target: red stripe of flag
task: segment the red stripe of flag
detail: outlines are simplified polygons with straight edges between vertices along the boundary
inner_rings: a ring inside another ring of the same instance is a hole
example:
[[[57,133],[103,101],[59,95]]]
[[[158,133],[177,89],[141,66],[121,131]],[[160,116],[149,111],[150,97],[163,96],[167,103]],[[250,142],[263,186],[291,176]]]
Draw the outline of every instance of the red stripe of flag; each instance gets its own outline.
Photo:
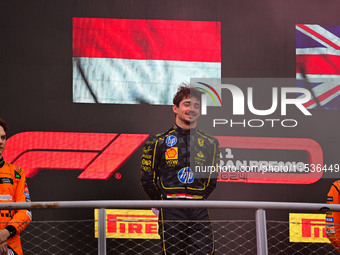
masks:
[[[312,29],[305,25],[300,24],[298,25],[297,26],[309,33],[316,37],[327,44],[335,49],[339,50],[340,48],[340,46],[334,43],[330,40],[318,33]]]
[[[319,101],[320,102],[321,102],[334,94],[340,91],[340,85],[337,85],[337,86],[331,89],[317,97]],[[315,100],[313,99],[309,101],[304,104],[303,103],[304,107],[308,107],[314,104],[315,102]]]
[[[159,20],[108,19],[96,18],[73,18],[73,57],[80,57],[139,59],[187,61],[216,62],[221,62],[221,47],[220,22],[198,21],[181,21]]]
[[[318,74],[335,75],[339,75],[340,73],[340,56],[336,55],[297,55],[296,58],[297,63],[296,68],[296,73],[300,73],[301,71],[300,69],[299,71],[300,64],[304,65],[307,74]]]

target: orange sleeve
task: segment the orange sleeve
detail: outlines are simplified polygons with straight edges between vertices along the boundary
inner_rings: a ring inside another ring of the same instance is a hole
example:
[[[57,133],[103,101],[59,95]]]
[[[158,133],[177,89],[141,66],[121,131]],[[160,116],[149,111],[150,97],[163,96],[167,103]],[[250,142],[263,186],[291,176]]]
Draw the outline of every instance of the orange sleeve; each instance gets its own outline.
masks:
[[[15,173],[15,179],[17,182],[17,186],[16,191],[14,195],[14,202],[31,202],[29,193],[24,172],[21,168],[17,168],[17,170]],[[18,233],[22,232],[29,224],[31,222],[32,218],[31,211],[29,210],[24,209],[22,210],[17,210],[13,217],[8,223],[8,225],[11,225],[15,227]]]
[[[336,250],[340,253],[340,212],[334,212],[329,210],[326,214],[326,233],[328,238]],[[330,204],[340,204],[340,181],[335,181],[332,185],[327,195],[327,203]]]

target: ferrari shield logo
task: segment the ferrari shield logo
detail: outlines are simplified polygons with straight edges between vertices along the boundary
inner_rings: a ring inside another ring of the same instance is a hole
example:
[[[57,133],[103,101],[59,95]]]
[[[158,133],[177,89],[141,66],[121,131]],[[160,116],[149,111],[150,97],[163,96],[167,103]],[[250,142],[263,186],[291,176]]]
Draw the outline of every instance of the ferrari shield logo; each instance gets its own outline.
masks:
[[[198,143],[200,147],[203,147],[204,143],[204,142],[205,141],[200,138],[198,138]]]

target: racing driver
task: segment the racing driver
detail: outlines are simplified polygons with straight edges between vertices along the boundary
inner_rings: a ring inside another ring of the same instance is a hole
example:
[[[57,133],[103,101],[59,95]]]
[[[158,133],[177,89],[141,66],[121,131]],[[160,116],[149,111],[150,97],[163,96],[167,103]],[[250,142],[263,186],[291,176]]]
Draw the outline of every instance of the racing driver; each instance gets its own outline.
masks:
[[[327,236],[331,243],[340,255],[340,212],[335,212],[328,210],[326,213],[326,232]],[[332,184],[330,189],[327,195],[327,203],[332,204],[340,204],[340,180],[337,180]]]
[[[173,111],[175,114],[175,124],[172,128],[165,132],[149,138],[144,145],[142,158],[141,173],[141,183],[144,190],[151,200],[202,200],[207,198],[216,187],[217,173],[212,171],[208,172],[203,175],[195,172],[195,166],[217,166],[219,163],[219,145],[217,139],[197,129],[197,120],[200,115],[201,99],[201,93],[198,89],[187,86],[180,86],[173,100]],[[161,237],[164,254],[214,254],[214,244],[213,233],[209,221],[208,210],[199,208],[161,208],[159,214],[159,233]]]
[[[0,202],[30,202],[30,197],[26,182],[24,171],[20,168],[4,161],[2,155],[5,150],[7,126],[6,122],[2,119],[0,119]],[[8,254],[23,255],[20,238],[20,234],[28,225],[31,221],[31,212],[28,210],[0,210],[0,254]]]

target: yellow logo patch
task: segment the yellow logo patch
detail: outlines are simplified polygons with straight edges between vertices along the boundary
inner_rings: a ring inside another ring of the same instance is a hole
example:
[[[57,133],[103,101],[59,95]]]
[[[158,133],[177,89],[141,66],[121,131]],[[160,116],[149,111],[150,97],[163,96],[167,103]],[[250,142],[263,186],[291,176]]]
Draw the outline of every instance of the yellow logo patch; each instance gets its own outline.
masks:
[[[178,159],[178,147],[174,147],[167,149],[165,153],[165,156],[166,160],[174,159]]]
[[[297,242],[320,243],[328,243],[330,242],[326,235],[326,223],[325,214],[308,214],[290,213],[289,216],[290,242]]]
[[[204,155],[201,150],[197,155],[199,158],[204,158]]]

